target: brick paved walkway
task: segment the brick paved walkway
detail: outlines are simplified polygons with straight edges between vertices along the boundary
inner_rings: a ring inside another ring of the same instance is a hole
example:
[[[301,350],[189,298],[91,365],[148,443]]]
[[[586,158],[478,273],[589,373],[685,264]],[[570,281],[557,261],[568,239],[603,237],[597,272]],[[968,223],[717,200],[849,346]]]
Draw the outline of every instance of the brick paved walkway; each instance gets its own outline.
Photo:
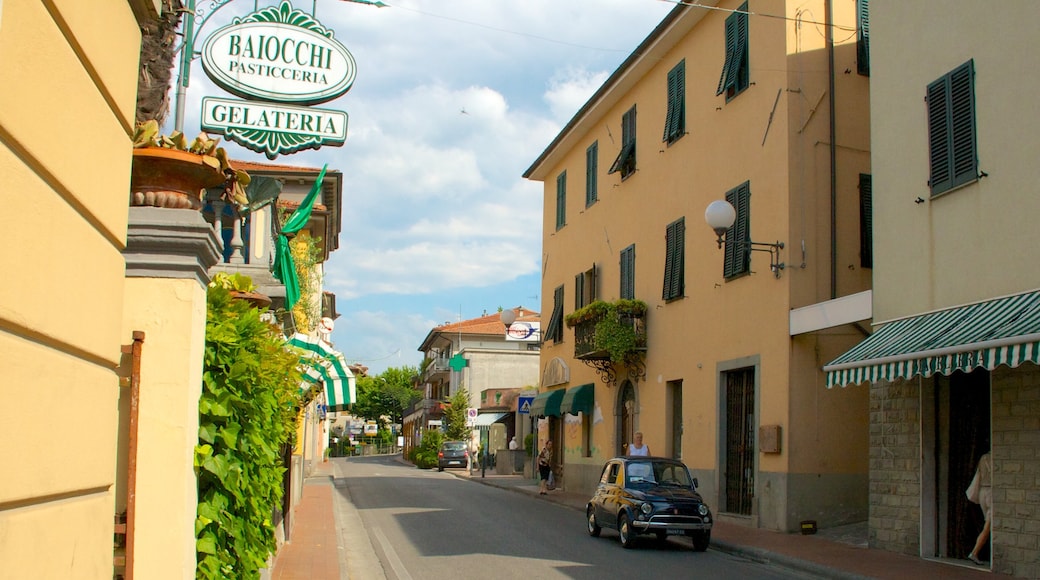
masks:
[[[275,561],[272,576],[272,580],[337,580],[341,578],[338,560],[337,533],[333,512],[333,489],[328,476],[307,478],[304,485],[302,497],[295,510],[295,521],[291,539],[281,547]]]

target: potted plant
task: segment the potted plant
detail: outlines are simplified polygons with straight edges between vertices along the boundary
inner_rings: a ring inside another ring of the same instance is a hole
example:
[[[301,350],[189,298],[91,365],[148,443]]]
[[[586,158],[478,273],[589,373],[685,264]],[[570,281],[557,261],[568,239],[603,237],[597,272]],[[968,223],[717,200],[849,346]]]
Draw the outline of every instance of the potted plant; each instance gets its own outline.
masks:
[[[133,157],[130,205],[135,206],[151,206],[168,208],[201,209],[205,189],[224,184],[223,195],[226,201],[244,206],[248,202],[244,189],[250,179],[247,173],[231,167],[225,150],[217,145],[219,140],[202,133],[189,143],[183,133],[175,132],[169,135],[160,135],[157,121],[149,120],[137,125],[133,140]]]
[[[223,272],[218,272],[213,277],[210,286],[219,286],[229,291],[233,298],[246,301],[250,303],[255,307],[262,310],[266,310],[272,302],[271,298],[264,294],[256,292],[257,287],[249,277],[238,273],[230,274]]]

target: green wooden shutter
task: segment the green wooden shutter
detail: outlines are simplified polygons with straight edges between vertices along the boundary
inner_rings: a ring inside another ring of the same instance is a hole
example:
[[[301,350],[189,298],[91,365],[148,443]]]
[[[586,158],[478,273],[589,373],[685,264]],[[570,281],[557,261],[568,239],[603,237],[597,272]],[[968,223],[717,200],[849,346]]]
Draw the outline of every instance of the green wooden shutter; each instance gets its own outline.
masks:
[[[975,125],[974,78],[973,61],[969,61],[950,73],[950,112],[953,179],[953,188],[978,179]]]
[[[557,201],[556,208],[556,229],[558,230],[566,225],[566,170],[557,177],[557,192],[556,197]]]
[[[726,239],[724,266],[724,276],[728,278],[748,273],[750,269],[750,243],[749,228],[750,194],[749,181],[726,193],[726,200],[736,209],[736,218],[734,224],[727,230]]]
[[[584,286],[585,282],[585,273],[580,273],[575,276],[575,298],[574,309],[577,310],[584,306],[583,301],[585,294],[585,290]]]
[[[858,18],[857,37],[857,72],[862,75],[869,76],[870,71],[869,48],[869,0],[857,0],[857,14]]]
[[[680,138],[685,133],[685,60],[681,60],[668,74],[667,85],[667,111],[663,139],[670,143]]]
[[[595,262],[589,272],[589,279],[587,283],[588,300],[587,303],[591,303],[597,299],[597,270]]]
[[[598,142],[594,142],[586,151],[586,207],[590,206],[596,202],[598,198]]]
[[[543,342],[549,340],[556,342],[562,341],[563,335],[563,312],[564,286],[560,285],[554,291],[554,304],[552,314],[546,329],[543,335]]]
[[[870,174],[859,174],[860,205],[860,247],[861,267],[866,268],[872,268],[872,177]]]
[[[929,131],[930,188],[933,196],[978,178],[978,171],[975,127],[974,78],[973,60],[968,62],[927,86],[927,100]]]
[[[725,20],[725,60],[716,95],[727,93],[727,101],[748,86],[748,31],[747,4],[746,2]]]
[[[749,83],[749,61],[748,26],[747,3],[745,2],[738,10],[743,11],[733,15],[737,17],[737,47],[738,53],[737,68],[734,81],[734,95],[729,96],[730,98],[741,91],[747,88]]]
[[[666,231],[666,254],[662,297],[665,301],[682,297],[684,293],[684,217],[669,225]]]
[[[622,250],[620,258],[620,298],[625,299],[635,299],[634,289],[635,267],[635,246],[634,244]]]
[[[952,183],[952,177],[949,158],[950,156],[948,114],[948,77],[944,77],[927,86],[927,100],[929,131],[930,186],[933,194],[948,190]]]
[[[726,90],[730,83],[730,73],[734,66],[733,63],[737,56],[737,23],[735,18],[736,14],[731,14],[725,21],[724,35],[725,41],[725,59],[717,89],[716,96],[723,94]]]

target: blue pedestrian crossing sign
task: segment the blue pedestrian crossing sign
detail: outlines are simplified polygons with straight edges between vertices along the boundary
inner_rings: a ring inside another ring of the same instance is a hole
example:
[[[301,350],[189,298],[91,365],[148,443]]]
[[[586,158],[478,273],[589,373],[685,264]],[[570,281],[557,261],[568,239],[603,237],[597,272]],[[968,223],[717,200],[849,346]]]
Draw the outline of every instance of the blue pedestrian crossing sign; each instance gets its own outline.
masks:
[[[521,396],[517,398],[518,402],[518,414],[530,414],[531,404],[532,406],[535,396]]]

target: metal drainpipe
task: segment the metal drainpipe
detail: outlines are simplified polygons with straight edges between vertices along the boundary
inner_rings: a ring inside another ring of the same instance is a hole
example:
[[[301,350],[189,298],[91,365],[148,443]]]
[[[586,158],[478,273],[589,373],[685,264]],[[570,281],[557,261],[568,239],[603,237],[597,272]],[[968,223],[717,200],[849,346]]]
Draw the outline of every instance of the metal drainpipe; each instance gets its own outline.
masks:
[[[837,183],[836,176],[836,114],[834,49],[832,21],[833,17],[833,0],[826,0],[825,7],[825,30],[828,58],[829,131],[830,183],[830,242],[831,246],[830,283],[830,299],[837,298],[837,243],[836,220]]]

